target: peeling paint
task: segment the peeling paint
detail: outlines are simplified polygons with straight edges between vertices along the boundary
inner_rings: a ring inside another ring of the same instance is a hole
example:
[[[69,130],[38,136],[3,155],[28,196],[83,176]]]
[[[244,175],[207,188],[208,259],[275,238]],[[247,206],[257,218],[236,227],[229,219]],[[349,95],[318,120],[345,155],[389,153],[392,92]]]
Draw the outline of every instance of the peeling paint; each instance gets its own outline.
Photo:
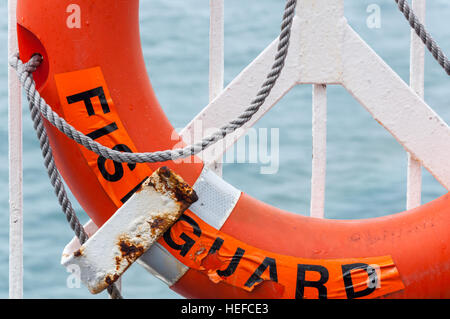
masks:
[[[122,274],[160,238],[180,217],[187,208],[198,199],[195,192],[182,178],[166,167],[162,167],[154,172],[122,207],[83,245],[77,250],[73,249],[71,253],[63,255],[63,265],[77,264],[81,267],[82,280],[92,293],[99,293],[119,279]]]

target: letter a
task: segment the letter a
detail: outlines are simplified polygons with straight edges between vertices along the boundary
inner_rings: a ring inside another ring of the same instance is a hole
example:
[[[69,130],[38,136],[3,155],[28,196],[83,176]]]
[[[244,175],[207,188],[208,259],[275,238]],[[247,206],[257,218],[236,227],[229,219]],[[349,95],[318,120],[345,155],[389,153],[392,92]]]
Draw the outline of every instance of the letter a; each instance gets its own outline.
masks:
[[[377,29],[381,28],[381,10],[379,5],[375,4],[372,4],[367,7],[367,13],[370,13],[366,21],[367,25],[368,28],[372,29],[376,28]]]
[[[75,28],[80,29],[81,27],[81,9],[79,5],[75,4],[71,4],[67,7],[66,12],[70,14],[66,20],[66,24],[69,29],[73,29]]]

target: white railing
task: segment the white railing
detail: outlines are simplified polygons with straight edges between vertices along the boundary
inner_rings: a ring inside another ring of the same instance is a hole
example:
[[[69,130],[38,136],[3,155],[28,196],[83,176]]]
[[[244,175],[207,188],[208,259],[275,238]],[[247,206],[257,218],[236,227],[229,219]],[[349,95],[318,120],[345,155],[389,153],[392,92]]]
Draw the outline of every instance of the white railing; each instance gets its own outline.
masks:
[[[259,112],[239,131],[227,137],[225,145],[217,144],[203,157],[206,163],[212,163],[220,159],[223,153],[252,126],[296,84],[313,84],[313,149],[310,216],[323,218],[324,214],[326,175],[326,131],[327,114],[326,84],[341,84],[370,112],[373,117],[393,135],[408,153],[407,209],[419,206],[421,201],[421,162],[445,188],[450,189],[450,169],[445,167],[446,157],[450,155],[449,126],[423,101],[424,69],[424,46],[412,29],[411,34],[411,87],[407,86],[393,70],[353,31],[344,18],[344,0],[299,0],[291,38],[290,49],[285,68],[272,92]],[[204,130],[220,127],[240,114],[250,102],[263,81],[274,54],[277,42],[276,40],[249,65],[207,106],[195,117],[181,133],[183,137],[191,137],[198,121],[202,123]],[[425,16],[425,0],[413,0],[413,7],[422,20]],[[421,127],[421,132],[416,131],[415,127]],[[437,123],[431,123],[430,119],[435,119]]]
[[[13,299],[18,299],[23,297],[23,202],[22,179],[23,174],[22,159],[22,122],[21,91],[19,82],[14,70],[8,67],[8,91],[9,115],[8,119],[9,145],[9,194],[10,216],[9,257],[9,296]],[[8,55],[18,52],[16,25],[16,8],[17,0],[8,0]]]
[[[224,82],[224,0],[210,0],[210,45],[209,59],[210,63],[209,68],[209,102],[213,101],[221,92],[223,90]],[[220,177],[222,174],[222,162],[220,159],[211,163],[210,166]]]
[[[324,218],[325,196],[326,183],[327,139],[327,92],[326,85],[318,84],[313,84],[313,90],[312,131],[312,165],[311,186],[310,209],[310,217]]]
[[[346,23],[343,10],[344,0],[299,0],[291,38],[291,45],[285,68],[272,92],[259,112],[241,129],[228,138],[225,145],[218,144],[214,146],[213,156],[203,158],[217,173],[221,175],[221,159],[225,151],[252,126],[296,84],[313,84],[313,153],[311,187],[311,216],[324,218],[324,211],[326,178],[327,114],[326,84],[341,84],[414,156],[409,154],[407,208],[420,206],[421,180],[421,162],[445,188],[450,189],[450,169],[443,167],[450,155],[450,136],[448,127],[419,96],[423,98],[424,58],[424,47],[413,31],[411,40],[411,89],[406,85],[358,36]],[[224,89],[224,0],[210,0],[210,102],[180,134],[185,137],[190,137],[197,121],[201,121],[204,130],[220,127],[240,114],[247,106],[256,93],[265,78],[267,67],[271,64],[277,44],[277,39],[267,48]],[[22,298],[23,265],[22,210],[22,133],[20,89],[16,76],[10,67],[8,84],[9,94],[9,162],[10,179],[9,183],[10,199],[10,298]],[[17,0],[9,0],[9,55],[17,51],[15,9]],[[425,0],[413,0],[413,8],[422,20],[425,16]],[[413,137],[419,132],[414,132],[410,126],[421,126],[424,137],[418,141]],[[408,113],[403,106],[414,107],[415,113],[406,120],[399,115]],[[363,83],[371,80],[370,91]],[[387,86],[391,90],[391,96],[384,93]]]
[[[424,98],[424,64],[425,48],[421,40],[417,35],[414,30],[411,30],[411,40],[410,75],[410,86],[420,97]],[[407,209],[411,209],[420,206],[421,202],[422,178],[422,168],[420,162],[409,153],[408,154],[407,190]],[[418,18],[425,24],[426,0],[412,0],[412,8],[415,12]]]

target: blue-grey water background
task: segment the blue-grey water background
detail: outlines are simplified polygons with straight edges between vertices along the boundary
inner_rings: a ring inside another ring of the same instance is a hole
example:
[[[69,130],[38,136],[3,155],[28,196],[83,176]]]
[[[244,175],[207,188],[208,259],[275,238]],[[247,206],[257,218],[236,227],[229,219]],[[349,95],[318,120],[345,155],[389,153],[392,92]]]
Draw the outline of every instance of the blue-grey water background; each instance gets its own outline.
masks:
[[[330,86],[328,92],[328,168],[326,198],[326,217],[348,219],[374,217],[404,211],[406,199],[406,154],[402,148],[342,87]],[[149,74],[158,97],[174,127],[183,127],[208,103],[209,0],[146,0],[141,2],[141,32],[143,48]],[[54,196],[44,169],[37,141],[29,119],[28,109],[24,106],[24,298],[92,298],[85,288],[69,289],[66,284],[68,274],[60,264],[61,251],[72,235]],[[280,128],[280,169],[276,175],[260,175],[258,164],[224,164],[224,176],[227,181],[249,194],[281,208],[303,214],[309,211],[311,160],[311,85],[297,86],[257,124],[259,128]],[[225,0],[225,83],[227,84],[273,40],[277,37],[284,4],[283,0]],[[350,24],[405,81],[409,81],[409,50],[410,28],[396,7],[394,0],[347,0],[345,10]],[[8,166],[7,107],[7,1],[0,1],[0,8],[0,99],[0,211],[0,294],[0,298],[8,297]],[[123,278],[123,294],[129,298],[181,298],[164,284],[137,265],[133,265]],[[426,100],[446,122],[450,122],[450,80],[427,52],[426,59]],[[428,2],[427,21],[428,28],[446,52],[450,53],[450,0],[433,0]],[[423,202],[428,202],[445,193],[444,188],[438,184],[428,172],[424,171],[423,184]],[[381,7],[381,28],[370,29],[365,22],[369,14],[365,11],[371,3]],[[87,219],[79,206],[74,203],[84,223]],[[106,298],[104,293],[94,298]]]

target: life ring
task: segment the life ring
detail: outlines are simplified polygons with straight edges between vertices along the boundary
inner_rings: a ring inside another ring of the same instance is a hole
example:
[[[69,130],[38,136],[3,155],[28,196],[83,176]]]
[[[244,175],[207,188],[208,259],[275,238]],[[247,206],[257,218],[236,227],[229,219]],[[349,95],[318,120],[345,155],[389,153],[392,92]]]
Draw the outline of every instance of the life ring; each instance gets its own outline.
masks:
[[[449,193],[414,210],[375,219],[344,221],[314,219],[286,212],[268,205],[240,192],[206,169],[200,161],[189,163],[164,163],[197,188],[200,200],[166,233],[153,257],[164,255],[170,262],[160,266],[148,262],[151,268],[177,292],[186,297],[200,298],[450,298],[450,250],[449,246],[450,208]],[[17,11],[20,55],[25,60],[38,51],[45,59],[34,75],[37,87],[49,105],[75,127],[108,147],[127,152],[147,152],[168,149],[181,142],[179,138],[174,139],[172,127],[159,105],[147,75],[139,37],[139,1],[87,1],[19,0]],[[101,226],[133,192],[147,175],[161,165],[157,163],[132,165],[114,163],[87,151],[51,126],[46,124],[57,165],[70,189],[97,226]],[[82,19],[77,21],[77,14],[82,14]]]

